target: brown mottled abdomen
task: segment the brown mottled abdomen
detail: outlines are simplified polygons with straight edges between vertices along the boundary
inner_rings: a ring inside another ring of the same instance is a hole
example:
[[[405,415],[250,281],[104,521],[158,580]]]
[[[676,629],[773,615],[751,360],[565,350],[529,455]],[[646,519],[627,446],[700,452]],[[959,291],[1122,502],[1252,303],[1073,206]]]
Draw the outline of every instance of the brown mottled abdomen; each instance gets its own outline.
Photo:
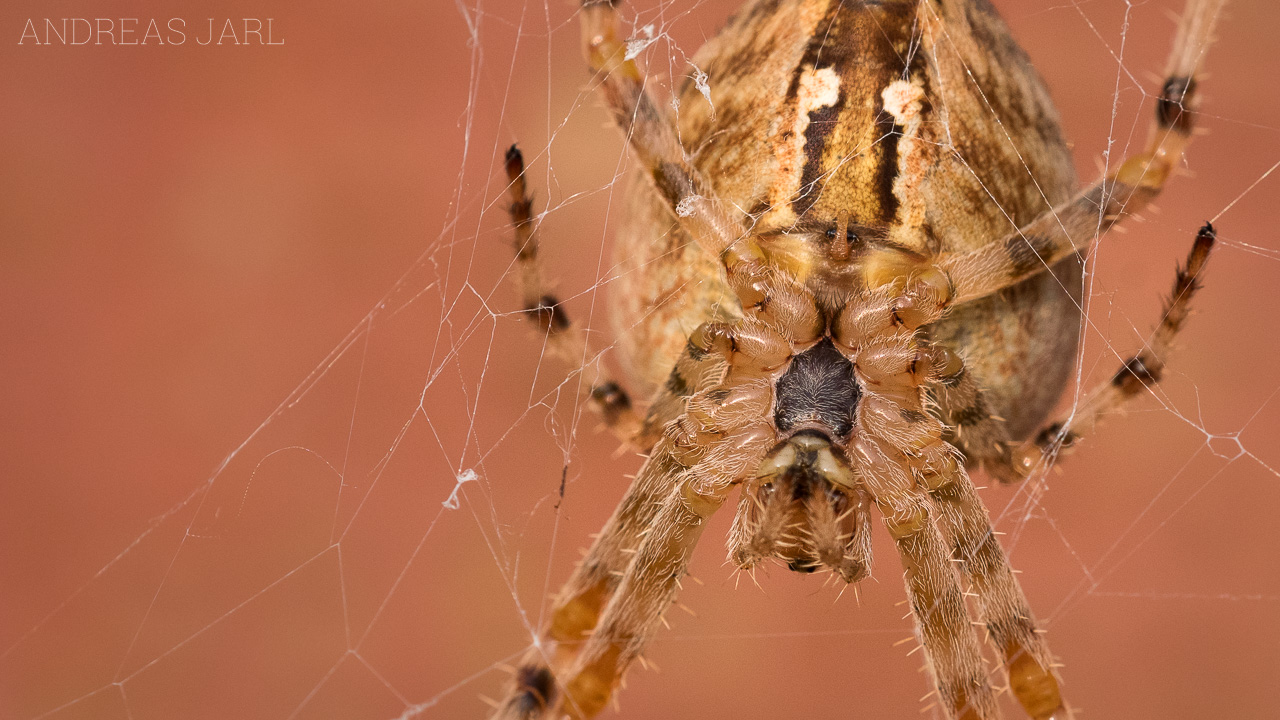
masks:
[[[916,2],[784,2],[761,0],[748,3],[693,60],[708,76],[710,103],[688,82],[681,95],[678,122],[687,151],[723,201],[751,213],[756,232],[786,232],[793,227],[863,227],[896,246],[925,255],[975,248],[1002,238],[1075,190],[1076,180],[1054,109],[1041,80],[986,2]],[[733,318],[740,314],[716,258],[707,256],[679,230],[671,213],[646,180],[637,177],[617,245],[620,275],[611,295],[620,353],[638,396],[651,395],[674,365],[689,332],[704,320]],[[1074,257],[1046,273],[996,295],[955,308],[931,333],[958,353],[987,391],[990,405],[1017,438],[1031,432],[1055,404],[1073,364],[1079,323],[1080,264]]]

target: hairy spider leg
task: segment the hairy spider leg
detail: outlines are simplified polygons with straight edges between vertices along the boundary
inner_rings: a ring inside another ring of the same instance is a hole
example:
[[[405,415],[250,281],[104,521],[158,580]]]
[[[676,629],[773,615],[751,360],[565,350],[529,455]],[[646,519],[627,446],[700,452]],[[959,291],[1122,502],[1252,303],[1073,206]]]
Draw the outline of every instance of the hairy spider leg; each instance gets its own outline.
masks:
[[[771,274],[759,259],[739,259],[728,267],[730,280],[748,312],[735,323],[705,323],[690,337],[690,346],[704,353],[721,355],[726,365],[714,384],[689,396],[682,414],[667,426],[648,463],[668,457],[679,466],[657,473],[669,487],[660,508],[641,534],[640,544],[599,617],[599,622],[582,644],[566,671],[554,673],[564,692],[548,708],[552,716],[590,717],[605,705],[627,667],[649,641],[673,599],[706,519],[723,504],[732,486],[753,477],[766,454],[778,442],[771,415],[774,402],[773,383],[791,359],[796,345],[816,342],[826,325],[811,295],[779,274]],[[918,282],[907,289],[922,292],[886,306],[911,314],[912,302],[930,294],[928,283]],[[943,579],[932,573],[922,581],[929,588]],[[960,597],[955,575],[946,567],[947,576]],[[881,293],[897,294],[900,284],[892,284]],[[747,303],[753,292],[769,299]],[[969,640],[976,650],[976,640],[966,624]]]
[[[514,247],[517,266],[516,283],[523,305],[523,313],[534,322],[545,337],[546,346],[551,355],[574,368],[582,368],[590,390],[590,404],[611,431],[624,442],[628,442],[641,430],[641,423],[629,395],[618,382],[612,379],[603,365],[603,356],[591,347],[584,330],[570,320],[559,299],[549,292],[543,275],[539,253],[539,237],[533,211],[533,200],[526,181],[523,154],[514,143],[505,153],[505,168],[508,179],[509,212],[514,233]]]
[[[541,632],[546,645],[533,648],[518,670],[507,696],[494,717],[508,720],[539,718],[561,693],[555,682],[576,658],[586,639],[595,631],[603,609],[614,594],[645,533],[655,520],[674,477],[685,468],[674,456],[669,443],[653,447],[640,471],[587,553],[556,597],[547,626]],[[684,355],[673,371],[671,385],[681,385],[680,413],[686,396],[719,382],[725,366],[727,346],[722,327],[704,327],[688,342]],[[669,407],[655,405],[655,412],[668,412]],[[658,437],[665,426],[665,422],[659,426]]]
[[[541,630],[541,640],[522,661],[504,700],[493,717],[502,720],[530,720],[543,717],[564,695],[562,680],[586,641],[596,630],[603,609],[616,592],[625,570],[631,562],[644,532],[653,525],[674,477],[684,469],[674,458],[668,446],[659,445],[649,457],[584,558],[557,595],[546,627]]]
[[[1211,223],[1206,223],[1199,231],[1187,258],[1186,265],[1178,268],[1170,297],[1166,299],[1161,319],[1144,349],[1124,363],[1112,378],[1101,383],[1085,394],[1083,401],[1069,412],[1053,421],[1012,452],[1009,462],[1010,478],[1015,480],[1023,478],[1042,467],[1062,449],[1072,446],[1080,438],[1093,432],[1101,419],[1121,407],[1127,402],[1160,382],[1173,342],[1189,315],[1192,300],[1202,286],[1198,280],[1215,242],[1216,232]]]
[[[767,413],[773,399],[768,384],[757,382],[762,368],[747,361],[736,368],[730,366],[716,384],[689,397],[688,409],[666,428],[641,474],[654,482],[658,504],[650,503],[650,513],[620,580],[601,611],[594,628],[574,628],[580,641],[570,662],[558,665],[555,675],[563,691],[548,709],[552,718],[564,713],[576,718],[590,717],[604,707],[628,665],[637,657],[652,636],[675,595],[705,521],[723,503],[732,486],[752,474],[776,439]],[[731,327],[719,326],[694,335],[694,344],[708,352],[715,351],[730,359],[739,345],[757,344],[768,364],[781,364],[791,349],[785,339],[746,320]],[[597,546],[610,534],[606,530]]]
[[[1052,655],[1002,548],[991,526],[987,511],[962,467],[957,466],[953,472],[940,474],[929,485],[929,494],[938,513],[938,522],[952,549],[952,558],[958,562],[965,577],[970,580],[977,595],[979,613],[991,640],[1002,656],[1012,693],[1030,717],[1040,719],[1069,717],[1053,669]]]
[[[927,272],[915,276],[926,291],[915,290],[909,280],[904,294],[887,305],[872,296],[852,302],[837,321],[837,340],[856,362],[865,395],[858,414],[858,432],[850,452],[883,515],[906,569],[908,590],[922,643],[943,703],[956,718],[992,718],[999,715],[951,561],[957,562],[977,593],[980,616],[1003,657],[1011,689],[1028,714],[1036,719],[1070,718],[1052,670],[1051,654],[1006,558],[991,529],[988,514],[964,470],[960,451],[945,440],[942,421],[925,410],[928,385],[958,374],[958,358],[929,344],[920,328],[940,318],[949,303],[949,288],[935,280],[929,284]]]
[[[974,373],[968,370],[961,359],[945,346],[935,345],[933,349],[938,355],[942,369],[939,377],[928,382],[926,390],[936,405],[939,416],[944,425],[943,437],[963,453],[967,468],[981,467],[1003,478],[1011,462],[1012,442],[1004,419],[994,414]]]
[[[725,206],[711,191],[711,186],[690,162],[678,136],[675,122],[666,110],[656,103],[645,88],[645,79],[635,60],[627,58],[625,45],[619,38],[619,24],[615,2],[611,0],[582,0],[580,14],[584,53],[591,69],[596,71],[600,92],[618,127],[622,129],[633,152],[647,170],[656,188],[674,213],[683,229],[707,252],[718,256],[746,234],[745,214]]]
[[[1193,115],[1198,104],[1198,76],[1203,57],[1212,41],[1213,27],[1226,0],[1189,0],[1179,23],[1165,73],[1165,80],[1155,106],[1155,117],[1144,151],[1125,159],[1116,169],[1066,202],[1052,208],[1000,240],[971,251],[941,255],[935,262],[951,277],[957,292],[957,304],[973,300],[1009,287],[1046,270],[1065,257],[1088,249],[1094,238],[1106,232],[1125,215],[1140,212],[1156,198],[1179,163],[1191,139],[1195,125]]]
[[[982,659],[980,646],[972,628],[959,584],[937,524],[936,513],[927,494],[917,487],[907,467],[907,457],[882,439],[863,435],[851,447],[867,486],[879,508],[903,564],[906,588],[922,645],[942,701],[952,717],[969,720],[997,717],[996,701]]]
[[[686,574],[688,562],[708,518],[723,503],[733,484],[752,471],[773,443],[773,432],[764,424],[730,434],[707,449],[705,459],[671,478],[675,481],[643,539],[618,588],[607,605],[596,628],[563,678],[565,693],[559,710],[575,718],[588,718],[604,707],[627,666],[637,657],[656,630],[679,589],[679,580]]]

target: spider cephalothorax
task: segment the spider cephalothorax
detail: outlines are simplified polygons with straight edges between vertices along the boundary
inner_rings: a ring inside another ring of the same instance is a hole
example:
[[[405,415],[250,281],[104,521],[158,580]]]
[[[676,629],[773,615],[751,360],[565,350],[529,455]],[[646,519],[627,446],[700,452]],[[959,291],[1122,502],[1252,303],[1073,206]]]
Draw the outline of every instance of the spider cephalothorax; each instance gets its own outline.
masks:
[[[876,369],[905,370],[908,376],[921,378],[934,371],[935,357],[921,352],[910,331],[938,313],[950,295],[939,274],[924,275],[935,282],[934,287],[916,277],[892,303],[870,301],[873,294],[850,292],[843,307],[810,299],[809,303],[826,319],[821,338],[796,348],[785,364],[772,373],[772,430],[784,439],[768,452],[753,478],[745,481],[729,542],[731,561],[748,570],[762,559],[775,556],[793,570],[809,573],[825,565],[849,583],[864,578],[871,568],[869,497],[863,486],[862,469],[849,461],[851,442],[862,441],[867,427],[886,428],[884,412],[897,413],[897,421],[920,424],[928,415],[912,407],[888,408],[885,393],[894,391],[877,382]],[[811,285],[827,286],[832,276],[861,274],[858,262],[845,252],[835,267],[813,274]],[[812,259],[802,265],[812,267],[826,264]],[[886,337],[879,336],[886,320],[890,329]],[[828,300],[844,293],[822,293]],[[864,382],[872,383],[870,392],[863,392]],[[882,299],[894,293],[880,292]]]
[[[1091,186],[1076,191],[1072,163],[1045,88],[992,9],[984,0],[752,0],[694,60],[707,74],[683,88],[677,117],[650,96],[640,69],[619,38],[615,2],[584,0],[581,11],[586,54],[606,102],[642,166],[619,241],[621,277],[614,298],[619,352],[647,411],[594,364],[587,368],[593,403],[618,434],[648,453],[636,479],[556,601],[542,640],[533,645],[497,715],[506,720],[593,715],[605,705],[672,603],[706,520],[740,488],[728,549],[739,568],[773,557],[802,573],[827,568],[849,583],[870,572],[871,505],[875,505],[902,561],[908,597],[943,712],[955,718],[997,718],[999,708],[973,624],[982,624],[1016,701],[1033,718],[1069,718],[1048,647],[967,472],[980,467],[1006,481],[1018,481],[1064,441],[1088,431],[1099,416],[1159,380],[1168,346],[1184,320],[1215,232],[1202,228],[1150,344],[1068,418],[1045,423],[1071,366],[1078,316],[1079,257],[1094,236],[1156,197],[1190,140],[1198,67],[1223,0],[1190,0],[1178,31],[1147,147]],[[546,333],[552,351],[574,362],[586,357],[585,338],[542,285],[522,157],[514,146],[506,158],[525,312]],[[972,590],[974,623],[961,590]]]

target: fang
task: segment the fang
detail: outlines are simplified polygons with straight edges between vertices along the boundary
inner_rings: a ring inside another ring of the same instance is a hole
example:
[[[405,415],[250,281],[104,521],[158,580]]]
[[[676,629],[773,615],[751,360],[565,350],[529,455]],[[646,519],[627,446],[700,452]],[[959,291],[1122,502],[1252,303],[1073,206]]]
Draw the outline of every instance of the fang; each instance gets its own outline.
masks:
[[[774,556],[794,571],[809,573],[825,565],[848,582],[854,582],[868,575],[871,562],[869,514],[869,497],[855,484],[853,471],[824,434],[807,429],[783,441],[764,460],[754,482],[744,487],[731,535],[730,558],[741,568],[750,568],[763,559]]]

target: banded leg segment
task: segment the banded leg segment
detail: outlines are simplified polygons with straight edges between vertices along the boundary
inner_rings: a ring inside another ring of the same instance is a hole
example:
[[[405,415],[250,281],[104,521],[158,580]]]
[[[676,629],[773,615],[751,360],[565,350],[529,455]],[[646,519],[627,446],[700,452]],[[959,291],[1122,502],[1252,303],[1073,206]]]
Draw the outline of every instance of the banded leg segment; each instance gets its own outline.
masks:
[[[556,680],[573,665],[586,640],[596,631],[601,615],[615,593],[645,534],[653,526],[677,479],[689,464],[673,440],[661,441],[663,427],[659,427],[651,454],[586,555],[557,596],[543,637],[555,649],[549,654],[539,647],[530,652],[517,672],[511,689],[493,718],[504,720],[529,720],[542,717],[564,693]],[[696,330],[677,369],[684,367],[688,373],[681,376],[688,385],[684,395],[699,393],[720,381],[731,346],[726,325],[708,325]],[[676,416],[682,414],[686,397],[682,396]]]
[[[1069,447],[1082,437],[1092,432],[1100,420],[1161,381],[1173,342],[1190,314],[1191,302],[1202,286],[1199,280],[1215,242],[1216,230],[1207,222],[1199,231],[1187,258],[1186,265],[1178,268],[1170,297],[1165,302],[1161,319],[1145,348],[1122,366],[1111,379],[1100,384],[1086,394],[1084,400],[1068,414],[1055,420],[1011,453],[1010,466],[1014,478],[1026,477],[1062,448]]]
[[[1213,26],[1226,0],[1189,0],[1178,27],[1166,70],[1166,78],[1156,105],[1154,122],[1144,151],[1123,161],[1118,168],[1062,205],[1056,206],[1005,238],[969,252],[944,255],[936,260],[956,284],[957,302],[972,300],[1014,285],[1045,270],[1067,256],[1087,249],[1094,238],[1110,229],[1125,214],[1139,213],[1157,196],[1180,161],[1193,133],[1200,63],[1212,40]]]
[[[1037,632],[1033,615],[990,525],[987,513],[965,473],[958,450],[943,440],[940,421],[921,411],[918,399],[909,393],[891,394],[900,413],[881,412],[873,425],[863,424],[870,436],[855,442],[854,450],[908,569],[908,587],[940,693],[954,717],[995,717],[995,706],[964,603],[937,576],[956,581],[950,560],[956,561],[977,592],[979,613],[1001,655],[1013,693],[1029,715],[1038,720],[1070,718],[1051,665],[1048,647]],[[912,585],[911,569],[936,573],[932,587],[919,578]],[[925,615],[930,599],[938,605],[933,615]]]
[[[706,252],[717,256],[745,234],[744,215],[727,207],[714,196],[710,185],[689,161],[677,133],[674,120],[663,107],[656,103],[644,87],[645,79],[637,63],[626,57],[626,45],[620,38],[616,2],[609,0],[583,0],[581,10],[581,27],[584,53],[591,69],[600,74],[599,90],[617,125],[624,133],[632,150],[643,165],[680,224]]]
[[[580,719],[592,716],[606,704],[627,666],[643,649],[675,595],[705,521],[723,503],[732,485],[754,472],[767,450],[775,443],[775,434],[766,417],[773,396],[751,370],[728,373],[724,381],[689,398],[687,411],[667,426],[650,460],[669,457],[672,464],[663,473],[668,489],[658,505],[650,504],[652,515],[639,534],[639,545],[599,617],[599,622],[581,644],[571,661],[556,670],[565,691],[552,711]],[[695,333],[695,345],[736,353],[732,331],[724,327],[718,332]]]
[[[728,436],[711,448],[704,460],[680,475],[673,490],[666,496],[597,627],[563,679],[565,693],[557,712],[576,718],[589,718],[604,707],[629,664],[639,655],[656,630],[666,609],[672,604],[694,548],[703,531],[706,519],[722,505],[730,490],[753,463],[758,463],[774,439],[766,426]]]
[[[851,449],[868,487],[884,518],[884,522],[894,540],[904,568],[906,587],[918,630],[940,699],[950,717],[960,720],[980,720],[998,717],[997,706],[958,581],[928,497],[916,484],[907,469],[907,458],[881,441],[865,436],[855,441]]]
[[[937,436],[944,441],[928,445],[919,455],[925,460],[917,472],[921,484],[929,491],[942,533],[950,545],[952,556],[977,593],[979,613],[1005,665],[1011,691],[1030,717],[1040,719],[1071,717],[1062,698],[1048,648],[1035,625],[1034,616],[993,531],[986,511],[959,459],[971,466],[979,463],[1004,482],[1020,478],[1010,471],[1010,448],[1003,421],[993,416],[983,401],[979,384],[950,351],[938,346],[932,347],[936,374],[928,390],[939,401],[944,428]],[[927,417],[923,423],[937,422]]]
[[[937,511],[942,532],[952,546],[952,557],[959,562],[963,573],[973,584],[981,617],[1005,665],[1011,691],[1029,716],[1038,720],[1060,720],[1071,716],[1062,698],[1058,680],[1052,669],[1052,657],[1023,592],[991,527],[988,514],[966,474],[957,465],[954,472],[937,475],[930,484],[930,496]]]
[[[546,346],[551,355],[573,368],[582,368],[590,388],[590,404],[611,430],[623,441],[629,441],[642,427],[629,396],[619,383],[610,378],[602,365],[602,357],[590,347],[583,329],[570,321],[558,298],[548,292],[539,257],[539,239],[533,213],[533,201],[527,185],[523,155],[515,144],[505,154],[505,168],[509,182],[508,191],[511,202],[509,209],[514,235],[514,247],[517,264],[516,282],[526,316],[533,321],[546,338]]]
[[[791,355],[790,342],[756,318],[733,324],[703,324],[690,338],[691,353],[700,355],[699,365],[716,356],[723,371],[704,370],[697,382],[709,384],[686,399],[684,412],[667,425],[636,482],[558,601],[548,636],[558,644],[551,666],[544,665],[560,691],[550,698],[542,691],[547,683],[518,685],[498,713],[503,718],[588,717],[604,706],[624,671],[648,640],[675,593],[705,519],[722,504],[732,485],[753,474],[776,438],[768,416],[774,398],[766,375]],[[547,678],[536,666],[533,671],[522,670],[517,677]]]
[[[950,300],[949,288],[941,274],[931,270],[915,274],[899,297],[889,296],[886,304],[874,294],[851,304],[836,321],[837,342],[851,354],[863,393],[849,450],[850,458],[881,513],[904,566],[906,585],[919,635],[942,704],[949,717],[959,720],[986,720],[1000,715],[956,573],[938,525],[939,516],[919,475],[960,472],[959,454],[942,440],[942,424],[925,410],[923,385],[954,369],[947,356],[926,345],[919,328],[937,320]]]
[[[603,610],[615,593],[643,537],[656,520],[677,476],[687,468],[675,456],[670,442],[653,447],[662,434],[659,426],[657,437],[650,441],[638,436],[637,442],[645,442],[649,457],[586,555],[558,594],[547,625],[542,632],[546,644],[532,649],[517,671],[507,695],[493,717],[502,720],[532,720],[543,717],[563,695],[563,689],[557,680],[576,660],[585,642],[596,630]],[[723,368],[723,356],[705,350],[700,352],[702,374],[689,376],[691,392],[716,381],[715,367]]]
[[[1010,465],[1011,442],[1004,420],[995,415],[982,391],[982,384],[957,356],[947,348],[935,345],[933,349],[939,364],[940,376],[927,385],[927,391],[937,404],[943,427],[942,438],[962,452],[967,468],[982,467],[996,476],[1003,482],[1010,482],[1007,469]]]
[[[675,483],[675,478],[686,468],[673,457],[669,443],[656,447],[583,560],[576,568],[554,602],[550,618],[543,634],[547,647],[535,648],[524,660],[505,699],[493,717],[497,720],[532,720],[542,717],[564,694],[558,681],[562,672],[572,665],[587,638],[595,631],[604,608],[616,591],[624,572],[630,563],[645,531],[652,526]]]

